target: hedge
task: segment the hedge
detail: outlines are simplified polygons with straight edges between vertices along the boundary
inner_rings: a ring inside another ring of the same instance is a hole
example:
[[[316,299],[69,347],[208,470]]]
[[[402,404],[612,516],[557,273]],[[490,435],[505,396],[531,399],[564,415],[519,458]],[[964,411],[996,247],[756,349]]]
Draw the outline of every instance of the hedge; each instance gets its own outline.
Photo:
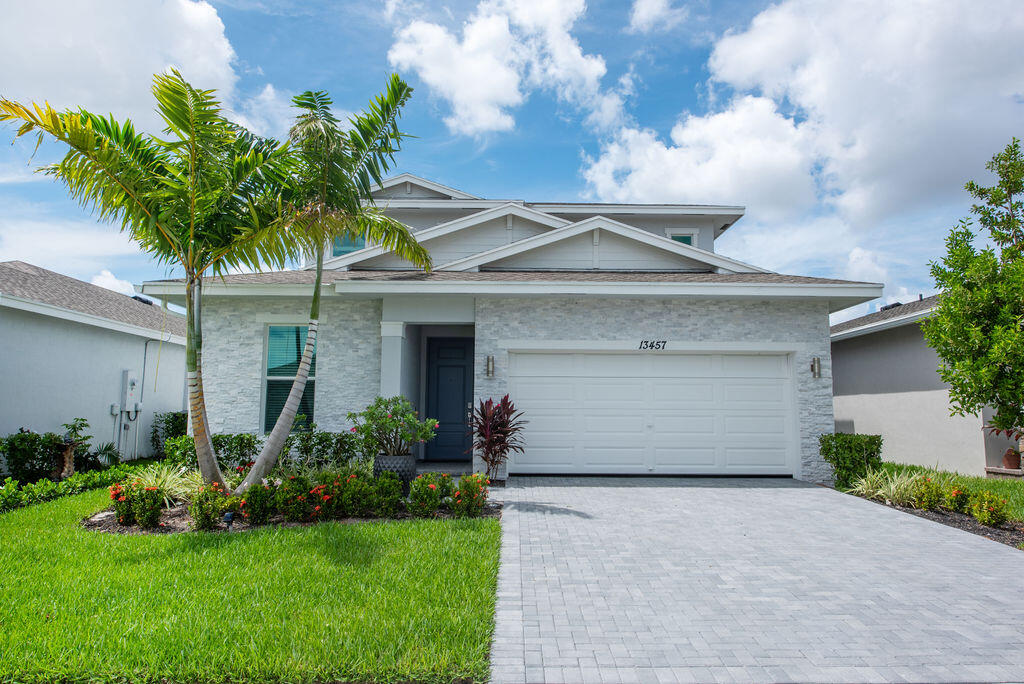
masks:
[[[882,437],[877,435],[835,433],[837,434],[822,434],[819,439],[820,451],[822,458],[833,467],[835,488],[843,490],[849,489],[856,481],[865,476],[869,468],[878,466],[881,462]]]

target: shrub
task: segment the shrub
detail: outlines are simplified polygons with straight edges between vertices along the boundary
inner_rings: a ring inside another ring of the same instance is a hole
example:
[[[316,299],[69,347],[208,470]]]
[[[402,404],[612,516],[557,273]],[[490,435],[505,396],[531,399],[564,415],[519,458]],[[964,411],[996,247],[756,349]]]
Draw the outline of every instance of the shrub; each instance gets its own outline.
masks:
[[[275,501],[277,509],[281,512],[285,519],[290,522],[296,522],[305,521],[311,518],[315,504],[312,503],[311,486],[309,481],[306,477],[299,475],[293,475],[282,480],[275,493]]]
[[[913,498],[915,507],[923,510],[936,510],[944,500],[944,493],[942,488],[938,482],[927,476],[920,476],[915,481],[913,492]]]
[[[24,496],[20,490],[18,481],[8,477],[0,488],[0,513],[6,512],[24,506]]]
[[[193,520],[193,527],[197,530],[212,530],[216,528],[226,497],[226,493],[218,483],[214,482],[207,486],[201,486],[197,492],[193,495],[188,510]]]
[[[410,484],[410,493],[408,507],[410,512],[417,517],[433,517],[439,509],[444,496],[441,487],[438,482],[440,478],[438,473],[429,472],[417,476]]]
[[[133,487],[129,484],[121,482],[110,485],[110,499],[112,500],[116,517],[119,523],[123,525],[130,525],[135,522],[133,504],[134,492]]]
[[[261,483],[256,483],[247,490],[241,498],[240,505],[242,516],[250,525],[261,525],[266,523],[274,512],[275,490],[272,485]]]
[[[164,444],[164,448],[165,460],[175,465],[188,468],[195,468],[198,463],[195,447],[194,439],[188,435],[182,435],[167,439]]]
[[[160,491],[164,501],[164,505],[169,508],[176,503],[188,499],[203,483],[200,474],[196,471],[168,463],[155,463],[138,471],[134,477],[143,487],[155,487]]]
[[[473,433],[473,447],[487,466],[487,477],[496,477],[511,452],[523,453],[524,444],[521,433],[527,422],[522,419],[522,412],[517,410],[507,394],[495,404],[494,399],[481,400],[479,406],[472,412],[471,429]]]
[[[457,517],[477,517],[481,515],[488,495],[488,487],[490,481],[481,472],[462,476],[459,480],[457,490],[453,493],[452,510]]]
[[[231,469],[241,473],[251,467],[259,452],[262,442],[259,436],[251,433],[227,433],[212,435],[212,441],[219,464],[226,469]]]
[[[819,437],[820,452],[824,460],[833,467],[836,488],[842,490],[849,489],[856,481],[864,476],[870,468],[877,467],[881,460],[882,437],[878,435],[868,435],[835,433],[837,434],[824,434]]]
[[[344,514],[351,517],[367,517],[373,514],[374,509],[375,490],[373,478],[352,472],[341,483],[342,488],[341,493]]]
[[[364,443],[364,448],[374,453],[380,451],[390,455],[408,454],[413,444],[434,438],[434,431],[439,425],[435,419],[420,420],[411,403],[402,396],[386,398],[378,396],[367,408],[358,413],[349,413],[347,417],[354,425],[351,432],[360,436]]]
[[[985,490],[971,494],[969,506],[971,515],[980,523],[987,526],[998,527],[1007,520],[1006,501],[989,490]]]
[[[18,432],[10,435],[3,439],[3,450],[7,463],[7,468],[12,478],[21,482],[34,482],[51,475],[61,458],[64,448],[63,437],[51,432],[40,434],[22,427]]]
[[[396,516],[400,508],[402,500],[402,482],[394,472],[384,471],[376,478],[374,484],[373,513],[379,517],[392,518]]]
[[[156,527],[159,523],[164,497],[159,488],[152,486],[136,486],[131,502],[132,512],[135,520],[142,529],[149,529]]]
[[[177,438],[187,434],[187,412],[181,411],[156,413],[152,421],[150,440],[154,456],[162,458],[166,456],[164,449],[165,444],[168,439]]]
[[[960,478],[956,478],[945,488],[943,505],[951,511],[962,513],[967,513],[970,501],[970,495],[964,482]]]

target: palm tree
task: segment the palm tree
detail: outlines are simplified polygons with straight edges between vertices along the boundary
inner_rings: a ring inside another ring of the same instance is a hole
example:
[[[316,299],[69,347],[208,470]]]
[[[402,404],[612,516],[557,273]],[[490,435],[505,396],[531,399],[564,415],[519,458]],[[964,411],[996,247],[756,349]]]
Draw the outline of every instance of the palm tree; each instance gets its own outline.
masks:
[[[297,242],[289,233],[280,197],[297,161],[287,145],[256,137],[224,118],[213,90],[199,90],[189,85],[177,71],[154,76],[153,91],[167,140],[137,132],[129,119],[121,122],[83,110],[57,111],[47,103],[25,105],[0,97],[0,122],[18,122],[17,137],[36,131],[40,144],[47,136],[69,147],[64,159],[41,170],[64,183],[71,196],[100,219],[113,221],[158,262],[178,265],[184,270],[186,287],[186,360],[190,418],[200,470],[205,481],[224,484],[211,441],[202,381],[202,354],[201,295],[204,276],[221,274],[232,268],[282,267],[298,255]]]
[[[316,341],[319,318],[324,248],[339,236],[357,237],[366,236],[368,240],[423,268],[431,267],[429,252],[419,244],[405,225],[385,215],[372,204],[371,188],[390,168],[403,136],[396,125],[402,109],[413,90],[396,75],[392,75],[384,91],[372,100],[365,111],[351,118],[349,130],[343,130],[331,110],[332,101],[326,92],[306,92],[293,98],[294,106],[301,110],[289,135],[299,157],[299,165],[291,184],[290,201],[294,208],[290,223],[305,252],[317,265],[306,341],[294,381],[284,406],[254,465],[235,492],[240,493],[266,476],[278,460],[294,423],[308,378]]]

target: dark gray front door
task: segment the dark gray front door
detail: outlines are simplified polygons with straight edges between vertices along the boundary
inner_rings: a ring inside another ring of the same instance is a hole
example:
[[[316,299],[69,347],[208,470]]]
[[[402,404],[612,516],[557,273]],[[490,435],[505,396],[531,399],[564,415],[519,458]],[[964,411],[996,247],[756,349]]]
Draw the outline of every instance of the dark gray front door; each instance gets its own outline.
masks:
[[[435,461],[470,461],[471,440],[467,423],[467,415],[472,404],[474,358],[473,353],[473,338],[427,338],[427,382],[426,417],[437,419],[440,424],[435,438],[426,444],[425,459]]]

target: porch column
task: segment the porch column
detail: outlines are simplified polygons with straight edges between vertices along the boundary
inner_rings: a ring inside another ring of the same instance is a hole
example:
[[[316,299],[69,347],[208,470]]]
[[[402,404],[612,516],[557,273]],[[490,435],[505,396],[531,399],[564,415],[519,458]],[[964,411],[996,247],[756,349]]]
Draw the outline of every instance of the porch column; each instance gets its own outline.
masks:
[[[386,397],[395,396],[402,393],[402,362],[405,333],[405,322],[381,321],[381,362],[380,395]]]

